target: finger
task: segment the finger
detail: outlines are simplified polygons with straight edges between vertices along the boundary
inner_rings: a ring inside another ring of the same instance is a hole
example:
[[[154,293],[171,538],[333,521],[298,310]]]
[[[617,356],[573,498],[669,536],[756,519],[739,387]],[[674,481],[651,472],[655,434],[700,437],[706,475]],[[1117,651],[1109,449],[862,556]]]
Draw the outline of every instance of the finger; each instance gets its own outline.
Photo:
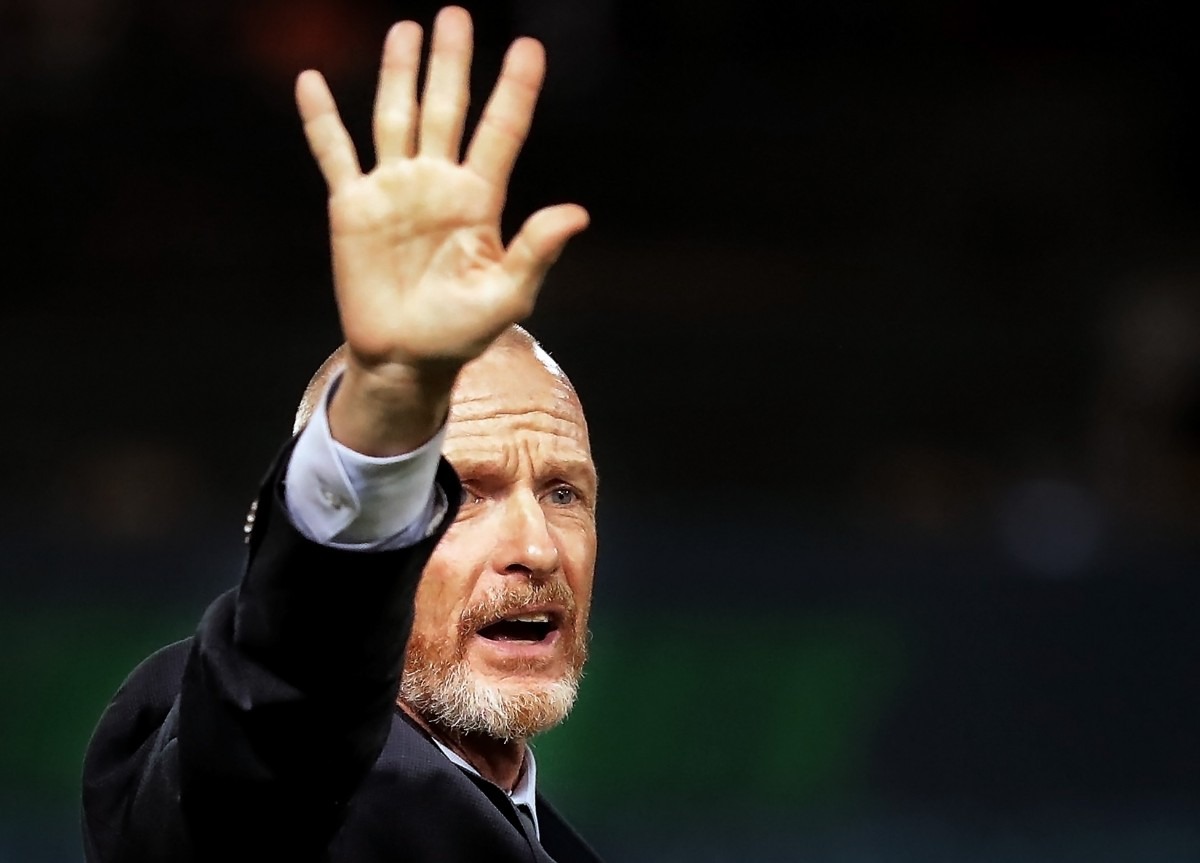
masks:
[[[558,258],[568,241],[588,226],[589,216],[585,209],[575,204],[563,204],[542,209],[530,216],[510,243],[500,265],[517,285],[519,294],[530,312],[537,294],[548,270]]]
[[[413,21],[405,21],[392,26],[385,41],[374,110],[374,132],[377,162],[411,157],[414,151],[416,124],[416,88],[422,37],[422,28]]]
[[[514,42],[507,52],[500,76],[484,110],[468,150],[466,166],[501,190],[505,189],[517,156],[527,137],[545,70],[545,54],[541,43],[532,38],[523,38]]]
[[[308,70],[298,76],[296,87],[296,99],[310,149],[317,162],[331,193],[350,181],[359,178],[361,174],[354,146],[340,118],[333,98],[323,77],[319,72]]]
[[[469,74],[472,52],[472,26],[469,14],[459,7],[447,7],[440,12],[435,20],[427,74],[421,107],[419,154],[458,161],[469,96]]]

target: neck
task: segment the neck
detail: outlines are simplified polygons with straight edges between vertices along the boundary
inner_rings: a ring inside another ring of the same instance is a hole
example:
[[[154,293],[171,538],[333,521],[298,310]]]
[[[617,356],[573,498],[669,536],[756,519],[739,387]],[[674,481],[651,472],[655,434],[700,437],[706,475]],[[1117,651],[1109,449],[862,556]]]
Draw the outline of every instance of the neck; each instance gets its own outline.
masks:
[[[400,708],[432,736],[459,756],[478,771],[481,776],[508,792],[512,791],[521,776],[525,754],[525,743],[524,739],[500,740],[483,734],[466,734],[444,730],[429,722],[402,699],[399,703]]]

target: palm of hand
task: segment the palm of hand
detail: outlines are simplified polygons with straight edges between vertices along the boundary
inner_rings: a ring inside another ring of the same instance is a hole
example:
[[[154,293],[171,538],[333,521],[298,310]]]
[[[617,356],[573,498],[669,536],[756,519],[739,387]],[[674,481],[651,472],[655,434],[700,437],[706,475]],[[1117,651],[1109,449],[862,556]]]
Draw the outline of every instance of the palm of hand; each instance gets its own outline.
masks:
[[[332,194],[329,207],[335,277],[339,308],[347,341],[364,357],[379,361],[466,360],[478,354],[505,326],[529,313],[512,275],[503,268],[505,249],[499,232],[495,190],[485,180],[460,165],[436,159],[421,157],[382,165]]]
[[[329,207],[336,296],[350,357],[365,368],[460,365],[481,353],[504,328],[530,314],[544,275],[569,238],[587,226],[587,212],[575,205],[550,206],[533,214],[506,248],[498,227],[511,169],[527,133],[545,69],[541,44],[526,38],[513,43],[463,160],[459,158],[466,107],[471,49],[470,19],[462,9],[444,9],[435,25],[423,100],[418,106],[415,94],[421,44],[421,28],[409,21],[392,28],[385,47],[375,111],[376,169],[364,175],[324,79],[317,72],[304,72],[297,81],[297,99],[308,140],[330,190]]]

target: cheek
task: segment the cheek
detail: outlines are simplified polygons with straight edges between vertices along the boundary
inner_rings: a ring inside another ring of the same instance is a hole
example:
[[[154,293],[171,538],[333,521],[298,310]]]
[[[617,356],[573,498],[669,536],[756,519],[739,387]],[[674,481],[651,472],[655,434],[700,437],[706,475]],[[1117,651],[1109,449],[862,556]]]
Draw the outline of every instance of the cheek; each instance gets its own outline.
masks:
[[[556,531],[555,540],[558,546],[561,566],[578,601],[585,602],[590,596],[593,575],[596,558],[596,533],[593,525],[587,524],[565,526]]]
[[[471,548],[471,532],[462,530],[462,525],[456,523],[446,534],[436,548],[424,570],[416,593],[414,609],[414,630],[429,636],[440,636],[454,631],[461,612],[468,604],[475,580],[475,574],[482,570]]]
[[[427,637],[441,638],[453,627],[461,606],[457,603],[452,576],[453,570],[442,565],[434,558],[427,564],[420,581],[414,603],[414,618],[413,629]]]

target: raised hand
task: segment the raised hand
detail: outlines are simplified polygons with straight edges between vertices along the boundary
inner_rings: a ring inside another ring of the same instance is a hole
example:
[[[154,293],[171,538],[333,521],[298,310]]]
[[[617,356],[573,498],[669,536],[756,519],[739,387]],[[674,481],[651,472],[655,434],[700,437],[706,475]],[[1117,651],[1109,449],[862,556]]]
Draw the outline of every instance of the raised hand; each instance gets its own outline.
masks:
[[[587,212],[573,203],[549,207],[532,214],[506,248],[498,231],[511,170],[528,131],[545,70],[544,48],[533,38],[514,41],[464,158],[459,159],[467,109],[472,42],[471,19],[464,9],[449,7],[440,12],[435,23],[424,91],[419,105],[416,92],[423,31],[415,22],[404,21],[391,28],[385,43],[374,115],[376,167],[365,175],[322,75],[310,70],[299,75],[295,93],[309,144],[330,189],[329,210],[336,298],[347,346],[346,399],[340,390],[330,417],[335,437],[361,451],[377,454],[418,444],[431,433],[429,413],[439,411],[460,366],[481,353],[502,330],[531,313],[542,279],[569,239],[587,226]],[[368,401],[349,405],[348,399],[361,397]]]

